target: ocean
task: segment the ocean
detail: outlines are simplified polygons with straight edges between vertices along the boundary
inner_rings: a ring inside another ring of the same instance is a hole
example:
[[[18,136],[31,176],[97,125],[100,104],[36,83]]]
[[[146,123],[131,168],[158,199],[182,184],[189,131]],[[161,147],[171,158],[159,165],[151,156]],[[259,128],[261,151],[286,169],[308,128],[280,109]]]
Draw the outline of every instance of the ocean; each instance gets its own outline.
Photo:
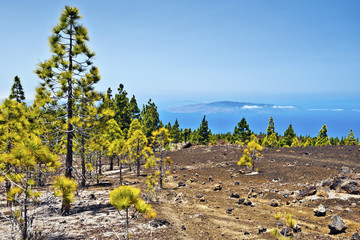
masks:
[[[322,126],[326,123],[328,130],[328,136],[333,137],[338,137],[347,136],[351,128],[357,138],[360,134],[360,111],[355,109],[312,109],[304,109],[273,111],[254,111],[224,112],[200,113],[202,112],[178,113],[161,110],[159,112],[160,118],[164,124],[170,123],[173,124],[177,118],[181,128],[190,128],[193,130],[199,127],[204,115],[205,115],[212,133],[222,133],[233,132],[234,128],[244,116],[251,130],[256,133],[265,132],[271,115],[274,119],[275,127],[275,131],[282,135],[291,123],[297,135],[310,135],[312,138],[317,136]]]

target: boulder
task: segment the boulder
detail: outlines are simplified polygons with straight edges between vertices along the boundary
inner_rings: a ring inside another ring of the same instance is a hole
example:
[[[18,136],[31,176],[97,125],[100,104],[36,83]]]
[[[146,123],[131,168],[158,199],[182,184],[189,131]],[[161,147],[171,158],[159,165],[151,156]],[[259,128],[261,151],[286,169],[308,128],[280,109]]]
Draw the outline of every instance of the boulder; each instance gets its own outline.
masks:
[[[328,225],[328,226],[330,230],[330,234],[338,234],[344,232],[347,228],[346,224],[344,222],[339,216],[335,215],[334,214],[331,218],[331,222]]]
[[[354,180],[352,181],[345,181],[345,182],[341,184],[340,189],[345,191],[346,193],[353,194],[359,194],[360,192],[360,183],[358,181],[354,181]]]
[[[325,216],[326,214],[326,210],[325,208],[321,203],[318,208],[316,208],[313,210],[315,214],[315,216]]]

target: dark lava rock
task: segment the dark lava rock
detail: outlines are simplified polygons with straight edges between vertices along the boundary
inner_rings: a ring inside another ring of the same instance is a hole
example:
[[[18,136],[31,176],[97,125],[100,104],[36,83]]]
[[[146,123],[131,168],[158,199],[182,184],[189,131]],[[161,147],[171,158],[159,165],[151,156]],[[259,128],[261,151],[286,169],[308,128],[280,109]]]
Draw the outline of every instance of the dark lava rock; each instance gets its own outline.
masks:
[[[313,210],[315,214],[315,216],[324,216],[326,215],[326,211],[325,207],[321,204],[320,203],[319,207]]]
[[[234,185],[240,185],[240,182],[236,181],[235,183],[234,181]]]
[[[358,181],[348,181],[344,182],[341,186],[341,189],[345,191],[346,193],[351,194],[359,194],[360,192],[360,185]]]
[[[203,197],[201,197],[200,200],[200,202],[205,202],[205,198]]]
[[[360,235],[358,233],[354,233],[350,240],[360,240]]]
[[[190,178],[190,182],[192,183],[197,182],[197,179],[195,178]]]
[[[330,230],[330,234],[338,234],[344,232],[347,228],[346,224],[343,221],[339,216],[335,215],[331,217],[331,221],[328,225],[328,226]]]
[[[246,231],[245,230],[244,235],[250,235],[250,233]]]
[[[218,184],[214,186],[214,191],[220,191],[222,188],[221,184]]]
[[[94,193],[90,194],[89,199],[94,200],[96,200],[96,198],[94,194],[92,194]]]
[[[167,226],[171,225],[170,222],[169,222],[165,219],[161,220],[163,219],[159,219],[155,218],[154,220],[150,222],[150,226],[156,228],[163,226]]]
[[[181,182],[179,182],[178,185],[180,187],[185,187],[187,185],[185,183]]]
[[[241,198],[238,200],[238,204],[243,204],[245,202],[245,198]]]
[[[258,230],[259,235],[260,234],[266,232],[267,230],[267,229],[263,227],[259,227]]]
[[[251,206],[252,204],[253,203],[249,200],[245,201],[243,204],[246,206]]]
[[[229,208],[226,210],[227,215],[228,214],[232,214],[233,209]]]
[[[298,197],[303,198],[303,197],[315,195],[317,191],[315,186],[310,186],[312,187],[309,187],[300,191]]]
[[[232,198],[240,198],[239,194],[235,193],[233,193],[229,196]]]
[[[186,142],[188,143],[184,143],[186,144],[181,147],[184,149],[189,148],[193,145],[189,142]]]
[[[271,199],[270,204],[270,206],[274,207],[278,207],[280,205],[278,201],[275,199]]]
[[[182,230],[186,231],[186,226],[184,225],[182,225],[181,229],[182,227]]]

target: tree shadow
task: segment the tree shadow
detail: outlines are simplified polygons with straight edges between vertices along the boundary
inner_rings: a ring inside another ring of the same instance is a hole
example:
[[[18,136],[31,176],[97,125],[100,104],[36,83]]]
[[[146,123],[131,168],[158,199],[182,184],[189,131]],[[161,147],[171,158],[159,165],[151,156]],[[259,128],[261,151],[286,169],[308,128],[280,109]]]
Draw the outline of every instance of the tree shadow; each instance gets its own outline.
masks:
[[[110,210],[110,209],[112,210],[116,209],[109,203],[103,204],[99,203],[101,204],[95,204],[83,206],[77,206],[73,207],[71,213],[68,215],[75,215],[84,212],[92,212],[92,214],[96,214],[97,213],[102,212],[107,209]]]

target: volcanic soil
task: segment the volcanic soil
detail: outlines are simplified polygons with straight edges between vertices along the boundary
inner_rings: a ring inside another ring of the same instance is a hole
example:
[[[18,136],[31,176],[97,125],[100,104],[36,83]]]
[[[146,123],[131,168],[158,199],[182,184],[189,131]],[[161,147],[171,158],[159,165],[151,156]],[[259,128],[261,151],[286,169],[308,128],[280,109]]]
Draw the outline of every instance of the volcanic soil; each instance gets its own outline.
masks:
[[[295,239],[350,239],[355,233],[360,231],[360,195],[343,193],[322,186],[323,182],[336,176],[344,166],[356,172],[360,173],[360,146],[326,147],[311,147],[264,149],[262,159],[255,163],[256,175],[237,165],[244,149],[234,145],[215,145],[213,146],[193,146],[189,148],[172,151],[167,154],[173,160],[173,164],[167,168],[170,174],[166,177],[163,190],[158,192],[157,200],[151,203],[157,214],[156,220],[151,223],[140,217],[131,220],[131,232],[134,239],[276,239],[268,232],[276,227],[274,214],[280,213],[291,213],[301,231],[295,233]],[[109,204],[109,191],[119,186],[119,171],[117,167],[112,171],[105,171],[100,184],[90,184],[87,188],[79,190],[70,216],[60,217],[55,211],[60,208],[60,200],[52,197],[51,193],[45,194],[48,203],[39,210],[34,225],[46,235],[48,239],[123,239],[124,229],[124,216]],[[142,175],[138,177],[128,169],[124,169],[125,184],[141,188],[144,193],[147,170],[142,169]],[[5,214],[1,218],[0,236],[4,239],[10,238],[11,223],[5,217],[7,211],[4,197],[1,197],[1,212]],[[329,234],[328,224],[332,215],[339,215],[347,226],[346,231],[338,234]],[[313,210],[321,204],[326,208],[326,215],[321,217],[315,216]],[[276,202],[278,206],[270,206],[271,202]]]

